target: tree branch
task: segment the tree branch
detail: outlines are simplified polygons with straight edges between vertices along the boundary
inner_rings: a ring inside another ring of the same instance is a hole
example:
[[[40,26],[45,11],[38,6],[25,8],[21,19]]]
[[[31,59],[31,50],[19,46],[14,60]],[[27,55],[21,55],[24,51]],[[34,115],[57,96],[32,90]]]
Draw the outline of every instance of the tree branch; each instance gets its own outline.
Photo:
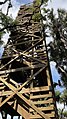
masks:
[[[0,2],[0,5],[5,4],[8,0],[3,1],[5,2]]]
[[[63,74],[67,77],[67,74],[65,70],[59,66],[58,67]]]

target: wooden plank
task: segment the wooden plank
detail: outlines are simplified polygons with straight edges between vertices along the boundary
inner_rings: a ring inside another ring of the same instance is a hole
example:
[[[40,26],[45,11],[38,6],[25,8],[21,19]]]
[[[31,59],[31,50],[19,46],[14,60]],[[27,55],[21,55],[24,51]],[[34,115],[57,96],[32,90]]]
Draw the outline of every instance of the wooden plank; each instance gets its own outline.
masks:
[[[4,85],[3,83],[0,83],[0,87]]]
[[[0,91],[0,97],[12,95],[11,94],[14,92],[10,91],[6,91],[2,90],[4,91]]]
[[[50,87],[48,86],[44,86],[40,87],[37,87],[31,88],[31,91],[30,88],[25,89],[27,88],[24,88],[19,92],[22,93],[20,92],[25,93],[31,93],[44,91],[49,91],[50,89]]]
[[[53,103],[53,99],[51,97],[51,99],[40,101],[33,101],[33,104],[37,105],[40,104],[49,104]]]
[[[24,93],[30,93],[39,92],[46,91],[50,91],[50,87],[48,86],[44,86],[40,87],[37,87],[31,88],[31,91],[30,88],[25,89],[27,88],[23,88],[20,92],[21,94],[21,92]]]
[[[37,114],[33,115],[30,114],[30,119],[42,119],[42,117],[41,116]],[[47,115],[49,115],[47,116],[51,118],[54,117],[55,119],[55,112],[51,112],[53,113],[44,114]]]
[[[6,64],[0,68],[1,71],[4,67],[5,67],[11,63],[19,57],[19,55],[16,56],[16,57],[11,60]]]
[[[19,54],[24,56],[28,58],[34,60],[32,61],[36,61],[40,63],[45,65],[46,68],[46,63],[43,61],[33,57],[28,55],[28,54],[23,52],[19,52]],[[12,50],[17,53],[18,53],[18,51],[14,49]]]
[[[35,87],[31,89],[31,92],[38,92],[45,91],[49,91],[50,89],[50,87],[48,86],[44,86],[40,87]]]
[[[16,108],[14,104],[14,107],[12,106],[13,109],[17,111],[20,115],[26,119],[28,119],[29,118],[30,119],[30,114],[21,106],[20,106],[18,102],[17,101]],[[10,102],[6,102],[10,105],[11,107],[11,103]]]
[[[13,58],[17,56],[17,54],[12,54],[14,55],[10,54],[8,57],[8,55],[4,56],[2,56],[0,60],[8,58]]]
[[[36,76],[46,67],[44,67],[42,68],[37,72],[30,78],[23,84],[16,90],[18,91],[20,90],[28,83]],[[0,76],[0,80],[4,83],[5,83],[4,80],[6,79],[2,79]],[[9,96],[8,99],[6,100],[9,100]],[[8,86],[8,85],[7,84],[7,86]],[[28,91],[29,93],[29,90]],[[22,90],[22,92],[23,92],[23,91]],[[8,93],[8,95],[9,95],[9,94]],[[11,98],[11,97],[10,96],[10,98]]]
[[[10,88],[13,92],[14,90],[13,94],[14,96],[14,93],[20,97],[20,99],[21,99],[29,106],[33,109],[41,116],[45,119],[51,119],[47,116],[36,107],[33,103],[34,102],[31,102],[27,99],[21,94],[18,92],[16,88],[2,79],[0,77],[0,79],[3,83],[9,87],[9,90]],[[2,103],[0,106],[1,108]],[[11,94],[11,96],[12,96],[12,95]],[[6,98],[6,100],[7,100],[7,99]]]
[[[50,119],[50,118],[37,108],[33,103],[34,102],[31,102],[22,95],[18,93],[16,94],[28,105],[38,113],[42,118],[46,119]]]
[[[10,82],[13,84],[18,87],[19,85],[17,82],[11,79],[10,78]]]
[[[30,98],[34,100],[34,99],[47,98],[51,98],[52,96],[52,94],[44,94],[42,95],[37,95],[33,96],[33,94]],[[0,95],[1,97],[5,96],[9,95],[8,96],[12,94],[14,92],[10,91],[2,91],[4,92],[0,92]],[[19,93],[22,94],[28,93],[31,94],[28,92],[32,92],[31,91],[27,89],[27,90],[22,89]]]
[[[50,97],[51,98],[52,97],[52,93],[48,94],[46,94],[40,95],[42,94],[38,95],[34,95],[29,98],[33,99],[37,99],[44,98],[49,98]]]
[[[50,97],[51,98],[52,97],[52,93],[48,93],[50,94],[44,94],[40,95],[42,94],[37,95],[33,95],[29,98],[33,99],[44,98],[49,98]],[[32,90],[32,94],[34,91],[34,89],[30,90],[29,88],[25,89],[27,88],[22,88],[22,90],[18,93],[22,94],[26,94],[26,93],[30,94]],[[0,96],[2,96],[11,95],[12,93],[12,91],[2,91],[4,92],[0,92]],[[36,92],[39,91],[39,90],[40,89],[36,90]],[[42,90],[40,90],[40,91],[41,91]]]
[[[4,90],[5,86],[0,86],[0,90]]]
[[[2,101],[2,97],[0,97],[0,105]]]
[[[44,67],[44,65],[30,65],[30,68],[29,66],[25,67],[18,68],[14,69],[11,69],[0,71],[0,75],[5,74],[7,74],[15,72],[27,70],[32,69]]]
[[[20,86],[20,88],[18,88],[18,92],[20,90],[28,83],[41,72],[46,68],[44,67],[42,68],[35,73],[32,77],[28,78],[28,79],[25,83]]]
[[[10,74],[5,74],[0,77],[4,78],[7,78],[9,75]]]
[[[38,107],[37,106],[38,110],[43,111],[50,111],[54,110],[54,105],[49,105],[51,106],[42,107]],[[31,107],[30,110],[30,112],[33,112],[34,111]]]
[[[2,107],[6,102],[7,104],[7,100],[8,101],[15,95],[14,91],[10,96],[7,97],[4,101],[0,103],[0,107]]]
[[[48,86],[51,86],[50,76],[49,73],[48,68],[46,71],[47,78]]]
[[[29,40],[25,40],[24,42],[17,43],[10,45],[8,45],[9,48],[15,46],[16,46],[27,43],[32,42],[30,43],[35,42],[40,40],[38,39],[32,40],[34,41],[27,39]]]
[[[38,39],[40,40],[34,44],[34,45],[30,47],[26,50],[23,52],[25,53],[32,49],[33,48],[42,41],[43,41],[43,38],[40,38],[42,39]],[[32,37],[33,37],[33,36],[32,35]]]

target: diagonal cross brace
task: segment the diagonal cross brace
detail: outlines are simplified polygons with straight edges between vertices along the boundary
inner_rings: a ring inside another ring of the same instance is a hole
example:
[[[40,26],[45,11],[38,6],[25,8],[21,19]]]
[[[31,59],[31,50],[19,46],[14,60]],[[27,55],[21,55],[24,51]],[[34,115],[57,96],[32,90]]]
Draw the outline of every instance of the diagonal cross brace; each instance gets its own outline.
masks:
[[[36,111],[39,115],[45,119],[51,119],[49,117],[44,114],[44,113],[39,110],[38,109],[36,106],[27,99],[21,94],[17,91],[20,91],[18,90],[13,86],[5,81],[1,78],[0,79],[3,83],[9,87],[9,90],[10,88],[13,92],[13,94],[9,96],[6,100],[7,101],[16,94],[17,96],[18,94],[18,97],[22,99],[27,105]],[[0,106],[1,108],[2,103]]]
[[[44,114],[44,113],[37,109],[37,107],[32,103],[34,102],[31,102],[27,99],[21,94],[18,92],[16,88],[2,79],[0,78],[1,81],[10,88],[13,92],[14,93],[7,98],[9,98],[13,96],[14,96],[14,94],[18,95],[18,97],[22,99],[27,105],[36,111],[39,115],[45,119],[51,119],[49,117]],[[1,108],[1,104],[0,106]],[[6,98],[6,100],[7,100],[7,99]]]
[[[16,54],[18,55],[13,59],[11,60],[6,64],[0,68],[0,71],[2,69],[11,63],[15,60],[21,55],[23,54],[18,53],[20,54]],[[42,39],[40,40],[36,43],[35,42],[34,46],[32,46],[23,52],[24,53],[28,54],[26,52],[28,51],[35,46],[40,42],[44,40]],[[15,49],[14,51],[16,51]]]
[[[42,68],[31,77],[23,84],[18,88],[15,90],[19,91],[28,83],[36,76],[43,70],[44,70],[45,67]],[[11,98],[11,95],[5,99],[1,104],[0,107],[2,106]],[[5,82],[3,82],[4,80],[2,80],[1,76],[0,79],[3,83]],[[12,96],[12,98],[15,94],[15,92]],[[8,86],[9,85],[5,84],[6,85]],[[7,83],[7,82],[6,81],[6,83]]]

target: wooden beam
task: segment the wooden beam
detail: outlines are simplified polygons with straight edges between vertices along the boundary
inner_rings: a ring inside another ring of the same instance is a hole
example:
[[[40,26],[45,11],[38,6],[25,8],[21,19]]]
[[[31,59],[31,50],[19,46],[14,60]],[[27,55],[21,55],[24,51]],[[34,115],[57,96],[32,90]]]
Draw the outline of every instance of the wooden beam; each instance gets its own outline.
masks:
[[[27,99],[22,95],[18,93],[16,94],[28,105],[39,114],[42,118],[47,119],[51,119],[41,111],[34,105],[32,101],[30,101]]]
[[[33,48],[42,41],[43,41],[43,38],[40,38],[42,39],[38,39],[40,40],[34,44],[32,44],[34,45],[28,48],[28,49],[23,52],[24,53],[25,53],[32,49]]]
[[[33,101],[34,99],[47,98],[51,98],[52,97],[52,93],[50,92],[49,94],[45,94],[41,95],[42,94],[38,95],[35,95],[30,97]]]
[[[0,103],[0,108],[12,98],[15,94],[14,92],[9,96],[4,100],[4,101]]]
[[[19,92],[26,93],[30,93],[28,94],[36,92],[38,93],[39,91],[41,94],[42,91],[47,92],[45,91],[50,91],[50,87],[48,86],[44,86],[40,87],[32,87],[30,91],[30,88],[21,88],[23,89]]]
[[[30,115],[30,119],[42,119],[42,117],[40,115],[36,114],[32,115],[31,113]],[[49,118],[53,118],[54,117],[55,119],[55,112],[51,112],[53,113],[47,113],[46,116],[47,114]]]
[[[28,79],[25,83],[20,86],[21,87],[17,89],[20,90],[33,79],[35,78],[33,77],[35,77],[46,68],[44,67],[42,68],[33,75],[32,77],[28,78]]]
[[[45,61],[40,60],[31,56],[27,55],[26,53],[20,52],[19,53],[19,54],[24,56],[28,58],[34,60],[32,61],[36,61],[42,64],[46,65]],[[18,53],[18,51],[14,49],[12,50],[17,53]]]
[[[45,110],[50,111],[54,111],[54,105],[49,105],[51,106],[42,107],[38,107],[37,106],[38,110],[43,111],[47,111]],[[30,111],[31,112],[35,111],[31,108]]]
[[[1,71],[4,67],[5,67],[11,63],[19,57],[19,55],[16,56],[16,57],[11,60],[6,64],[0,68]]]
[[[16,110],[21,116],[24,117],[25,119],[28,119],[29,118],[30,119],[30,114],[21,105],[19,105],[18,101],[16,105],[18,106],[15,108],[15,106],[12,106],[13,109]],[[10,102],[7,102],[11,106],[11,103]],[[16,109],[17,108],[17,109]]]
[[[41,66],[41,64],[39,65],[30,65],[30,68],[29,66],[25,67],[18,68],[14,69],[11,69],[0,71],[0,75],[7,74],[15,72],[28,70],[31,69],[29,70],[33,69],[37,68],[35,69],[39,68],[44,67],[43,63]],[[46,66],[45,65],[45,67],[46,67]]]
[[[15,46],[16,46],[27,43],[31,42],[35,42],[40,40],[38,39],[34,39],[36,40],[31,41],[33,40],[25,40],[24,42],[16,43],[11,45],[7,45],[8,48]]]
[[[22,94],[28,94],[26,93],[30,94],[32,91],[32,93],[37,92],[45,91],[43,92],[50,91],[46,89],[42,90],[40,89],[39,91],[39,88],[35,90],[34,88],[31,88],[31,91],[28,87],[27,89],[23,87],[19,93]],[[45,98],[52,98],[52,93],[50,92],[49,94],[45,94],[33,95],[29,97],[32,99]],[[8,96],[12,94],[14,92],[10,91],[2,91],[4,92],[0,91],[0,97],[7,96],[8,94]],[[48,87],[48,89],[49,89],[49,88]]]
[[[18,92],[16,88],[2,79],[0,77],[0,79],[3,83],[9,87],[9,90],[10,88],[13,92],[13,94],[10,96],[13,97],[11,96],[15,94],[14,93],[19,96],[23,101],[33,109],[41,116],[45,119],[51,119],[49,117],[44,114],[44,113],[39,110],[38,109],[33,103],[34,102],[31,102],[27,99],[21,94]],[[1,108],[2,103],[0,106]]]
[[[44,70],[45,67],[44,67],[37,72],[30,78],[23,84],[18,88],[17,87],[16,91],[19,91],[28,83],[37,75],[43,70]],[[0,107],[4,105],[7,101],[13,97],[16,93],[12,92],[14,93],[12,94],[8,97],[1,103]],[[1,81],[8,87],[9,87],[10,90],[10,85],[12,84],[7,83],[5,80],[0,77],[0,81]]]
[[[40,104],[49,104],[53,103],[53,99],[51,97],[51,99],[39,101],[33,101],[33,104],[37,105]]]

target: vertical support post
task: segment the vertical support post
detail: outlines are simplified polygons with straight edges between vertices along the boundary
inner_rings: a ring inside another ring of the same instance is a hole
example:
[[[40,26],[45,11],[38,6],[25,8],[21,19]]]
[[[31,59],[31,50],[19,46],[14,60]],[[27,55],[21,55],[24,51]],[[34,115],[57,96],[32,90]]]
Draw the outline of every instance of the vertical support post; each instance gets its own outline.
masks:
[[[11,116],[11,119],[13,119],[13,116]]]

